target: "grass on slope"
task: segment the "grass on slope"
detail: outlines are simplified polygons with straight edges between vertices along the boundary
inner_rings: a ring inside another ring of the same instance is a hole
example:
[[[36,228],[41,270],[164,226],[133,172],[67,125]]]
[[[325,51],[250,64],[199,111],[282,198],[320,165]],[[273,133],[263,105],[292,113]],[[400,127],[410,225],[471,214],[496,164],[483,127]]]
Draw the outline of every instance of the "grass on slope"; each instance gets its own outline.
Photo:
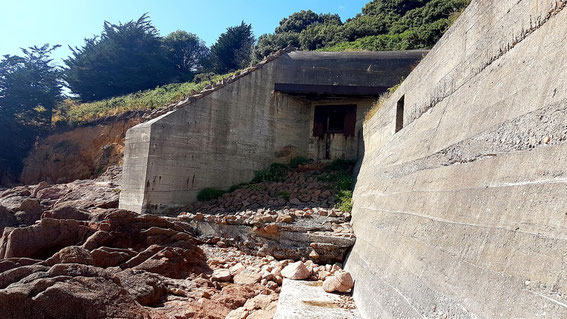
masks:
[[[174,83],[158,87],[152,90],[140,91],[126,95],[93,102],[83,103],[69,99],[64,101],[54,110],[53,123],[59,125],[63,125],[67,124],[74,125],[86,123],[107,117],[119,115],[131,111],[147,111],[163,107],[180,100],[184,97],[201,90],[208,85],[216,82],[224,78],[231,76],[236,72],[227,74],[214,76],[210,81],[205,81],[198,83],[191,82],[179,83]]]

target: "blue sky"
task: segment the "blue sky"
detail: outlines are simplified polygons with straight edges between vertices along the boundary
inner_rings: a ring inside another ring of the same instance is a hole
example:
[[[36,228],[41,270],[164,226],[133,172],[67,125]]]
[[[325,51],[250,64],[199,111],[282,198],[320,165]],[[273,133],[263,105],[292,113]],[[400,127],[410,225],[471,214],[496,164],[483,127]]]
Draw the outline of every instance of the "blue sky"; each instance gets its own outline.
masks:
[[[65,0],[0,0],[0,55],[21,53],[19,48],[46,43],[63,45],[54,54],[55,61],[59,61],[71,53],[66,46],[82,46],[84,37],[90,37],[101,32],[104,19],[113,23],[130,21],[139,17],[147,11],[162,36],[179,29],[197,34],[209,47],[228,26],[237,25],[243,20],[247,23],[251,23],[256,37],[264,33],[271,33],[281,19],[297,11],[310,9],[318,13],[338,13],[345,20],[356,15],[369,0],[217,0],[198,1],[194,0]]]

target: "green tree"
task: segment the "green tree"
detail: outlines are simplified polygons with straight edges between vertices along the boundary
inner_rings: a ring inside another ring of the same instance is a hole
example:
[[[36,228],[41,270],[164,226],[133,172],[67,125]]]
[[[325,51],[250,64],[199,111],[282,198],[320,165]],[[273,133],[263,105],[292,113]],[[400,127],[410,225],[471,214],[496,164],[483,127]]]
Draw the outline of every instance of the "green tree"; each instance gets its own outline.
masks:
[[[279,22],[279,26],[275,30],[275,34],[279,33],[290,32],[299,33],[306,29],[311,25],[319,23],[324,24],[335,24],[339,25],[342,24],[340,17],[336,14],[317,14],[310,10],[304,10],[294,13],[288,17],[283,19]]]
[[[209,55],[209,50],[203,41],[196,35],[182,30],[178,30],[171,33],[163,39],[163,43],[167,57],[181,75],[181,80],[186,81],[193,79],[194,75],[202,70],[202,66],[204,59]]]
[[[0,62],[0,151],[0,184],[5,185],[16,182],[23,167],[22,161],[34,144],[38,135],[50,127],[51,121],[51,111],[61,98],[61,91],[60,70],[51,63],[50,55],[59,45],[53,46],[46,44],[40,47],[34,46],[27,49],[22,49],[24,56],[4,55]]]
[[[6,55],[0,61],[0,112],[2,117],[13,118],[25,124],[44,125],[50,126],[52,110],[61,98],[61,89],[60,70],[52,64],[51,54],[59,45],[52,46],[46,44],[40,47],[35,46],[22,50],[24,56]]]
[[[165,50],[158,32],[152,24],[147,14],[143,14],[138,20],[125,23],[113,24],[105,21],[102,35],[85,40],[85,45],[81,48],[72,48],[72,56],[64,60],[66,67],[64,74],[64,78],[72,92],[79,95],[83,101],[92,101],[151,88],[171,82],[179,77],[179,72],[167,57]]]
[[[216,43],[211,47],[209,61],[209,68],[214,72],[218,74],[223,74],[243,68],[249,65],[251,61],[252,49],[255,41],[250,24],[245,24],[244,20],[240,25],[236,26],[228,27],[226,31],[220,35]]]

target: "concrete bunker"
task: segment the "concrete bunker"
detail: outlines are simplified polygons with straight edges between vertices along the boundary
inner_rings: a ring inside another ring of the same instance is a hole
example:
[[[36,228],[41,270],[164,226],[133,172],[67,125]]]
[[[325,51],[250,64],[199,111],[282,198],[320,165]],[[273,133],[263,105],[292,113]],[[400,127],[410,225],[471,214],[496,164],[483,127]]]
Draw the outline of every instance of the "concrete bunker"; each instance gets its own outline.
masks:
[[[282,50],[275,55],[235,76],[189,98],[171,111],[131,128],[126,135],[125,155],[119,207],[137,212],[162,212],[194,202],[199,191],[209,187],[227,189],[233,185],[250,181],[255,171],[263,169],[275,162],[285,162],[296,156],[302,156],[322,161],[340,158],[356,159],[363,155],[362,125],[365,114],[377,97],[405,77],[427,52],[422,50],[391,52],[307,52]]]

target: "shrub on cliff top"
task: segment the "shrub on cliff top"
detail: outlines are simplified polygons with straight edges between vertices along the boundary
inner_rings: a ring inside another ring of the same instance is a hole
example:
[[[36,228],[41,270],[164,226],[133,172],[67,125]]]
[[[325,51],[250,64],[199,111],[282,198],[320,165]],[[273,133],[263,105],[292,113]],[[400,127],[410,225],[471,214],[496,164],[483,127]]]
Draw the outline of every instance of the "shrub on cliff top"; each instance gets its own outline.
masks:
[[[208,81],[177,83],[169,84],[152,89],[115,97],[99,101],[84,103],[69,99],[65,100],[56,107],[53,118],[53,123],[59,125],[71,124],[71,125],[87,123],[103,118],[119,115],[131,111],[147,111],[163,107],[180,100],[184,97],[201,90],[209,84],[217,82],[222,79],[234,75],[235,72],[226,74],[213,76]]]

